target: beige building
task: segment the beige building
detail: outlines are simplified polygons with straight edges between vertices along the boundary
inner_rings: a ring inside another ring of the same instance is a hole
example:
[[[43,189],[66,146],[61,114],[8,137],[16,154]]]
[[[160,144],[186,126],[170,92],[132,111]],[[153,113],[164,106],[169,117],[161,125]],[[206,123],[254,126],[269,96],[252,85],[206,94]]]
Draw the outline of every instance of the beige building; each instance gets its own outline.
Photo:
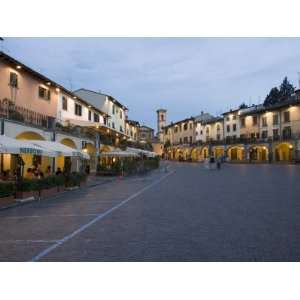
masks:
[[[195,140],[195,129],[194,118],[193,117],[179,121],[175,123],[171,123],[168,125],[164,127],[164,132],[165,136],[164,139],[166,144],[175,145],[183,145],[183,144],[187,145],[192,144]]]
[[[210,119],[199,121],[196,124],[196,142],[199,142],[198,141],[203,143],[213,141],[223,141],[224,137],[223,118],[221,117],[211,117]]]
[[[190,160],[190,154],[188,150],[191,145],[195,142],[196,132],[195,119],[192,117],[187,119],[182,120],[175,123],[171,123],[164,128],[165,153],[167,158],[171,159],[184,160]]]
[[[119,136],[124,137],[125,135],[125,123],[127,116],[128,108],[126,107],[116,99],[109,95],[94,91],[82,88],[73,92],[82,99],[91,104],[99,110],[107,114],[110,117],[105,121],[105,125],[114,132],[118,134]]]
[[[95,135],[91,133],[87,134],[80,127],[72,128],[57,125],[58,119],[61,121],[63,117],[59,112],[63,109],[60,102],[61,95],[73,100],[74,94],[47,77],[32,69],[6,54],[0,51],[0,114],[2,118],[1,129],[1,134],[14,138],[24,140],[37,140],[54,141],[73,148],[78,151],[85,151],[90,153],[91,161],[86,162],[95,168],[95,162],[92,153],[96,153],[95,139]],[[41,157],[29,154],[20,155],[25,163],[25,170],[38,162],[44,172],[49,165],[54,169],[58,167],[64,168],[65,157],[49,158],[51,157]],[[15,156],[10,154],[1,154],[1,170],[13,169],[15,162]],[[77,158],[72,158],[73,162],[72,164],[73,170],[79,170],[82,162]],[[88,105],[77,98],[77,101],[78,105]]]
[[[154,138],[154,129],[151,128],[147,126],[143,125],[139,127],[139,141],[142,143],[151,143]]]
[[[128,120],[127,118],[126,123],[126,134],[128,138],[128,141],[133,142],[138,142],[139,140],[139,135],[140,125],[138,121]]]
[[[162,144],[164,144],[165,143],[164,138],[164,129],[166,126],[167,118],[166,120],[167,110],[165,109],[158,109],[157,112],[157,137]]]
[[[240,134],[239,117],[239,110],[237,109],[235,110],[231,110],[228,112],[223,113],[224,121],[224,139],[230,142],[230,141],[234,141],[238,138]]]
[[[132,125],[127,127],[129,134],[127,136],[125,121],[127,117],[127,108],[111,96],[83,89],[74,93],[59,84],[8,55],[0,51],[0,101],[1,133],[13,138],[27,140],[44,140],[63,144],[72,148],[77,151],[82,151],[89,154],[89,161],[72,158],[72,171],[79,170],[84,163],[90,165],[91,171],[95,171],[100,152],[110,151],[118,147],[120,143],[129,139],[138,140],[138,126]],[[44,171],[50,165],[54,170],[58,167],[63,169],[66,161],[64,157],[53,158],[22,154],[22,158],[25,162],[25,170],[38,162]],[[12,169],[15,163],[14,156],[4,153],[1,157],[1,170]]]
[[[195,121],[195,143],[187,144],[188,138],[182,139],[186,136],[182,129],[182,123],[186,123],[189,119],[165,126],[164,137],[168,141],[168,146],[165,152],[169,159],[176,159],[200,161],[212,156],[234,162],[293,162],[300,161],[300,90],[297,90],[293,96],[289,99],[270,106],[259,105],[255,105],[245,108],[231,110],[223,114],[223,117],[216,118],[212,117],[199,121]],[[186,143],[185,147],[175,146]]]

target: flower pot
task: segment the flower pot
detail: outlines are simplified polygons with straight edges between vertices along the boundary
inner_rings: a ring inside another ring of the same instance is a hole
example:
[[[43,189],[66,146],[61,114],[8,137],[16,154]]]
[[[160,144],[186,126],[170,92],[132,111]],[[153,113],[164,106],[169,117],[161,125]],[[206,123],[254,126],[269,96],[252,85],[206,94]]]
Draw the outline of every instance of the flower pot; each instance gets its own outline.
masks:
[[[13,195],[9,196],[3,197],[0,198],[0,208],[3,207],[4,207],[11,204],[15,202],[15,199]]]

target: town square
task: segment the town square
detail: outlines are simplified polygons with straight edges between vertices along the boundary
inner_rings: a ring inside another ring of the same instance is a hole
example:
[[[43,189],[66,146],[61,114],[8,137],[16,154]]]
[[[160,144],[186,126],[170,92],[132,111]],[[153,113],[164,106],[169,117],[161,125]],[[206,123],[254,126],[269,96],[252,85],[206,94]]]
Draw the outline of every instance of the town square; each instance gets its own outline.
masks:
[[[271,86],[265,98],[255,103],[243,101],[215,115],[201,107],[190,117],[180,114],[180,118],[171,119],[169,114],[174,114],[174,108],[166,104],[154,107],[144,115],[150,124],[142,118],[131,118],[131,107],[111,94],[83,86],[73,89],[73,83],[63,85],[2,50],[0,54],[0,111],[1,115],[0,156],[1,177],[0,218],[0,261],[9,261],[298,261],[300,257],[298,236],[300,232],[297,219],[300,212],[298,203],[300,147],[300,81],[294,85],[287,76],[278,79],[278,86]],[[7,39],[18,48],[21,41]],[[39,39],[33,41],[38,46]]]
[[[37,1],[31,0],[10,2],[3,0],[1,4],[0,31],[0,267],[1,299],[44,300],[68,299],[143,300],[192,300],[197,299],[214,300],[299,299],[300,233],[300,63],[299,1],[177,0],[153,1],[135,0]]]
[[[299,233],[300,229],[298,219],[300,211],[299,200],[299,165],[226,165],[221,171],[215,170],[208,171],[202,166],[196,163],[187,163],[173,162],[168,164],[168,170],[155,170],[150,175],[132,176],[127,178],[103,179],[77,191],[72,191],[47,199],[6,210],[0,211],[0,261],[252,261],[298,261],[300,257]]]

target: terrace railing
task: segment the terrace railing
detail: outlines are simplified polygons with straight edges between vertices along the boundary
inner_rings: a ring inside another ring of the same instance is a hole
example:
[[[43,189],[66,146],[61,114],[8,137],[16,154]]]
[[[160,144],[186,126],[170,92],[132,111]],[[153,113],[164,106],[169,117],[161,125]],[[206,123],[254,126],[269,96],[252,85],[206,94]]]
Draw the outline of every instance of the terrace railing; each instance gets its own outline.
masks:
[[[0,104],[0,117],[10,120],[17,121],[22,123],[36,126],[48,129],[53,129],[55,124],[55,118],[39,113],[20,106],[18,106],[6,101],[1,101]]]
[[[228,138],[220,140],[212,140],[212,139],[208,141],[198,141],[191,144],[189,145],[195,147],[199,147],[209,145],[215,146],[220,145],[224,145],[245,144],[263,144],[261,143],[267,144],[273,142],[281,142],[295,140],[300,139],[300,134],[298,133],[293,133],[289,134],[284,134],[272,137],[262,138]],[[169,146],[169,147],[181,145],[179,144],[175,143]]]

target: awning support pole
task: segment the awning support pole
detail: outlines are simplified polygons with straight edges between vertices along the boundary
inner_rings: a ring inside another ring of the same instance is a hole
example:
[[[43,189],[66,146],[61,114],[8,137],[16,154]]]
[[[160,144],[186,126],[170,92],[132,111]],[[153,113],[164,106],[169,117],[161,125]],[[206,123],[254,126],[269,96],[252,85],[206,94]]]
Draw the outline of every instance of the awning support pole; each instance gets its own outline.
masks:
[[[97,130],[96,135],[96,158],[97,162],[96,167],[96,173],[99,168],[98,166],[100,165],[100,149],[101,143],[100,138],[100,134]]]
[[[57,170],[55,168],[56,166],[56,159],[54,156],[52,159],[52,171],[53,173]],[[54,129],[52,137],[52,141],[55,142],[56,138],[56,133]]]

